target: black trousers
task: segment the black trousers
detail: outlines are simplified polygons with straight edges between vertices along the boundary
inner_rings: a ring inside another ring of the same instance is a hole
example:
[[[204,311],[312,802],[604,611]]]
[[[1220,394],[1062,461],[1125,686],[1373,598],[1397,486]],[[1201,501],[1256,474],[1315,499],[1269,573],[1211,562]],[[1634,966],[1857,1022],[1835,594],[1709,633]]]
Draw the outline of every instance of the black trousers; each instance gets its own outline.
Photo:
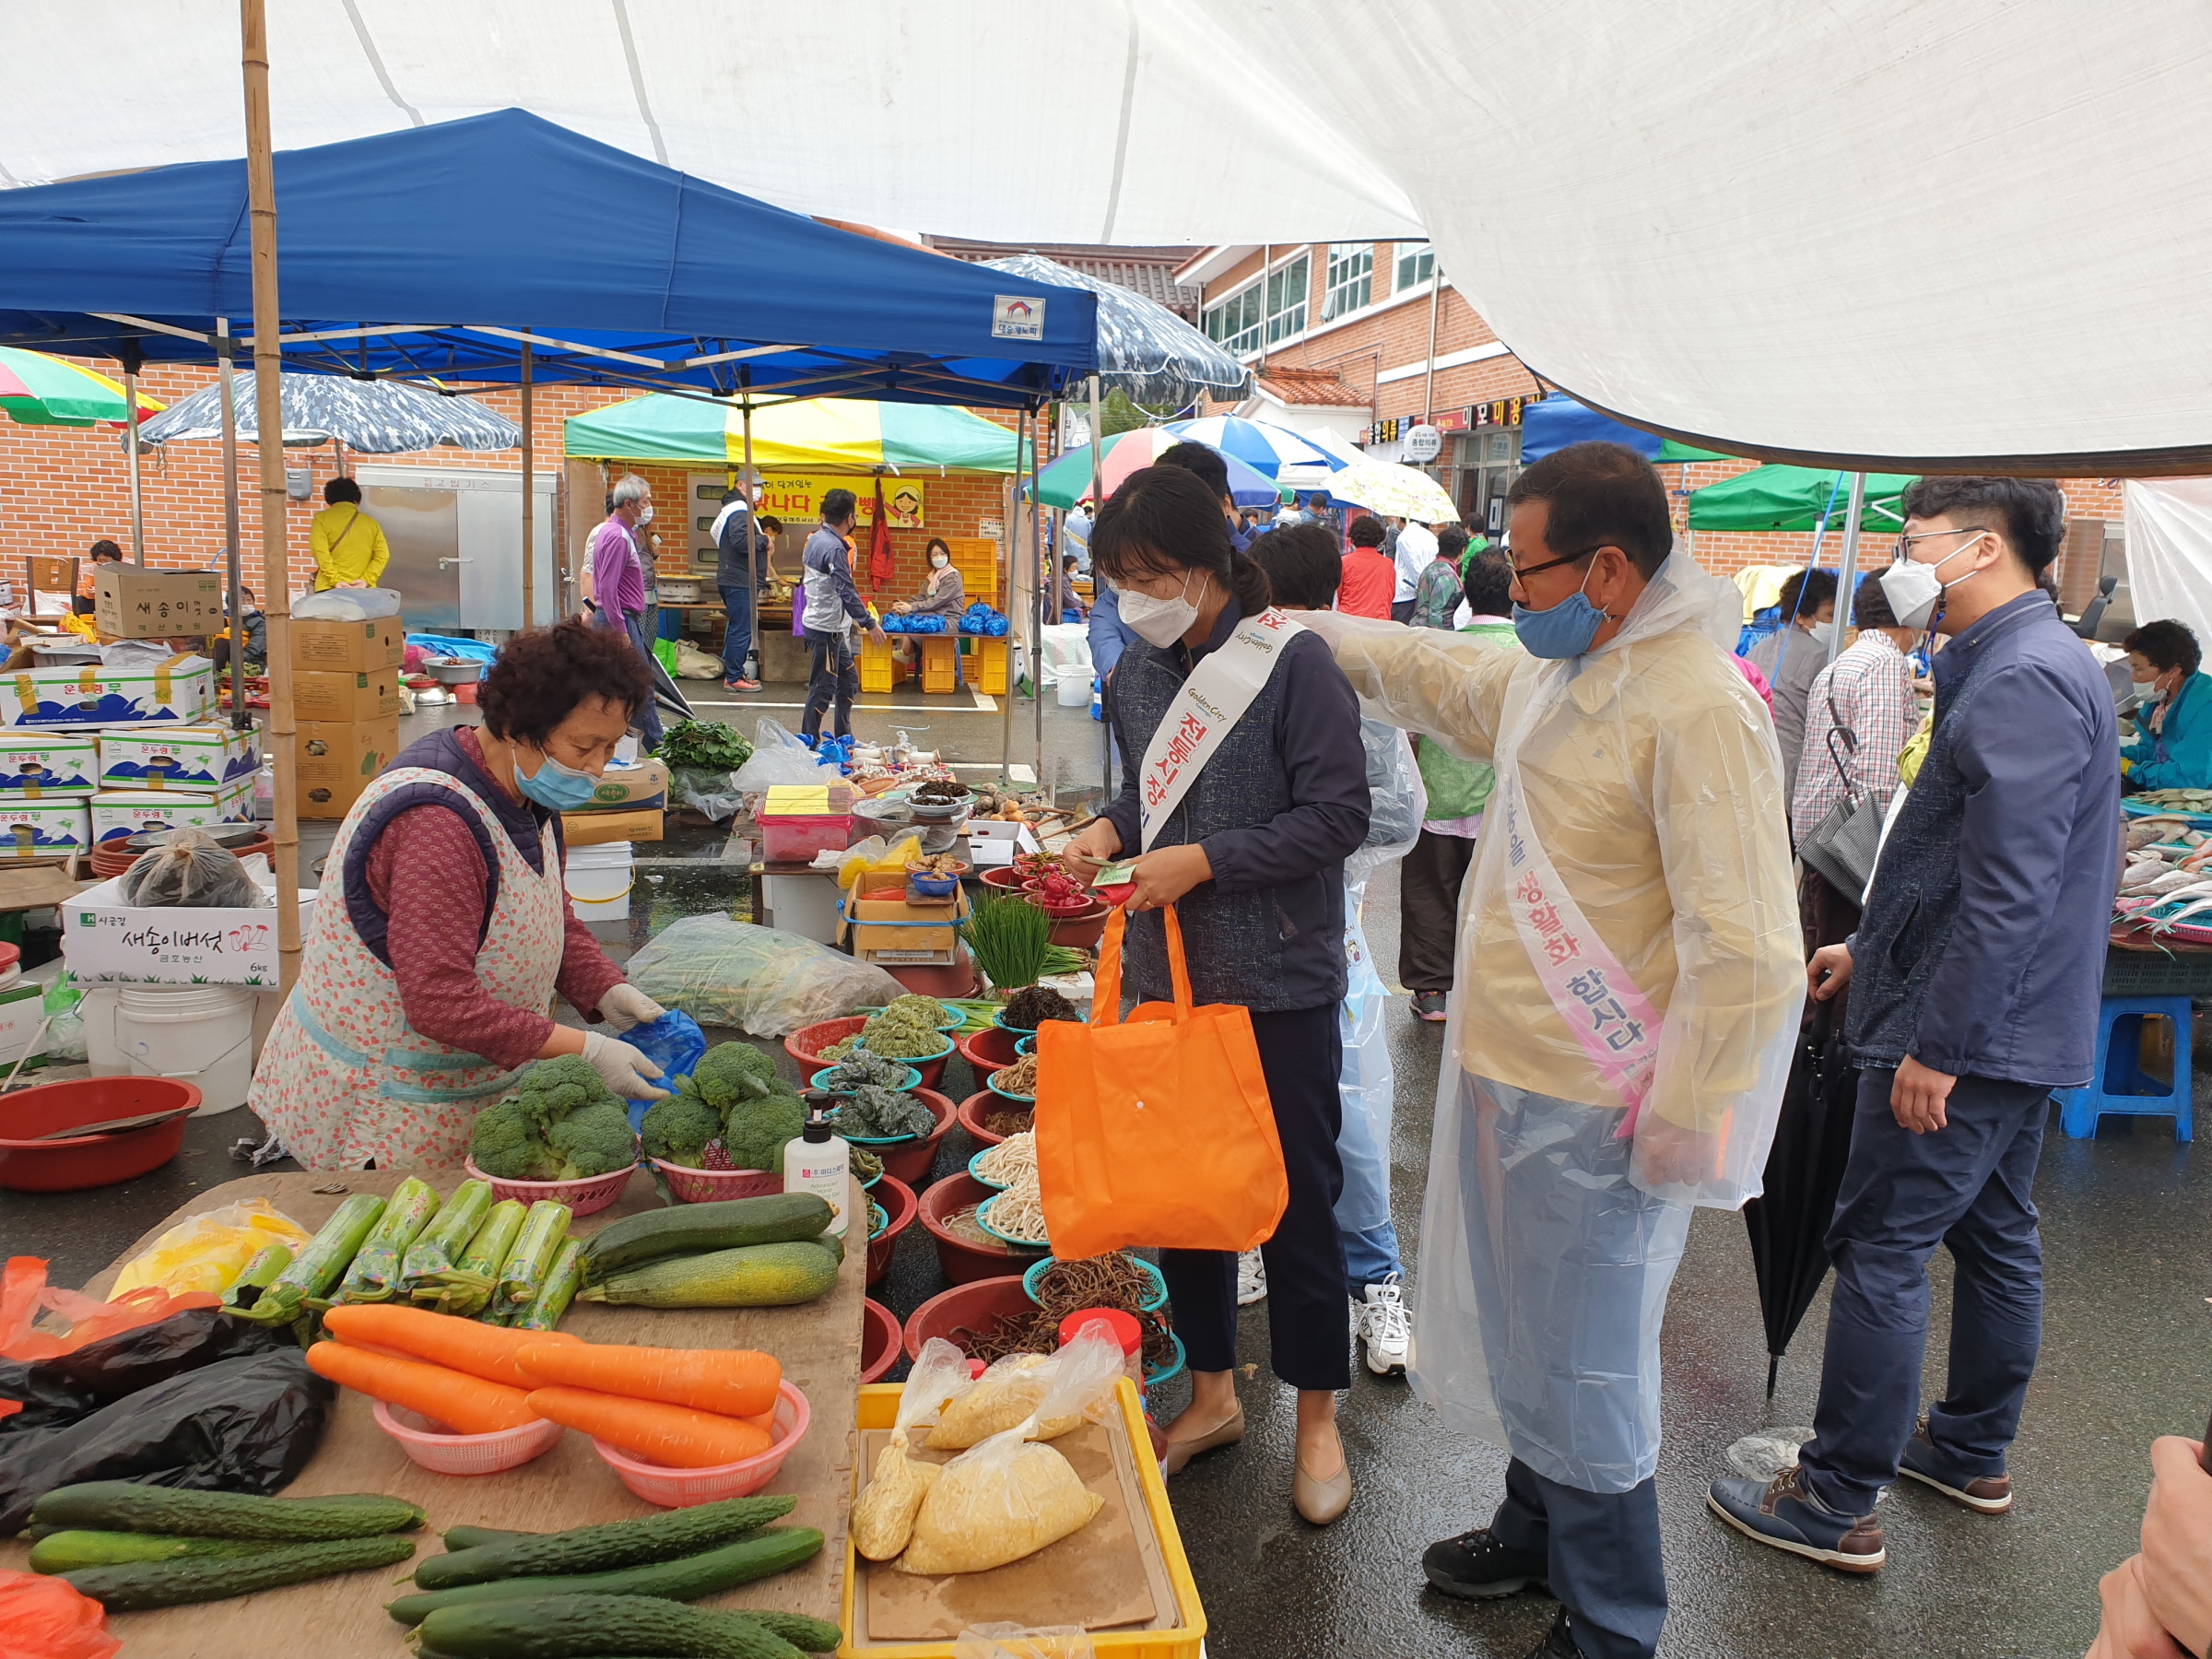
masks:
[[[810,659],[810,686],[800,729],[802,736],[814,737],[819,735],[824,713],[835,703],[833,736],[851,734],[851,707],[859,691],[859,678],[849,630],[832,633],[809,629],[805,634]]]
[[[1337,1390],[1349,1386],[1349,1310],[1346,1262],[1333,1210],[1344,1181],[1335,1142],[1340,1128],[1342,1046],[1337,1005],[1250,1016],[1283,1150],[1288,1186],[1288,1207],[1272,1238],[1260,1247],[1267,1276],[1272,1369],[1282,1381],[1300,1390]],[[1174,1325],[1194,1371],[1226,1371],[1234,1366],[1237,1317],[1235,1256],[1230,1253],[1167,1250],[1159,1264],[1172,1301]]]
[[[1402,862],[1400,873],[1400,982],[1410,992],[1449,992],[1453,987],[1457,911],[1462,888],[1478,843],[1475,839],[1437,833],[1424,828]]]

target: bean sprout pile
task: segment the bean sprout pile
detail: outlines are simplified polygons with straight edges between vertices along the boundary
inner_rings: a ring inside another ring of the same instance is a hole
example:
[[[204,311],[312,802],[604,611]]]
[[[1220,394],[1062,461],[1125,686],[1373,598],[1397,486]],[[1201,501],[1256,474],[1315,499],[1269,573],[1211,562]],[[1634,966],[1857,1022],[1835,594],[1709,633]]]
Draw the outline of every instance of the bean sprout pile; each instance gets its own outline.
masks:
[[[977,1162],[977,1172],[983,1179],[1007,1188],[1036,1182],[1037,1176],[1034,1132],[1025,1131],[1011,1135],[996,1146],[987,1148]]]

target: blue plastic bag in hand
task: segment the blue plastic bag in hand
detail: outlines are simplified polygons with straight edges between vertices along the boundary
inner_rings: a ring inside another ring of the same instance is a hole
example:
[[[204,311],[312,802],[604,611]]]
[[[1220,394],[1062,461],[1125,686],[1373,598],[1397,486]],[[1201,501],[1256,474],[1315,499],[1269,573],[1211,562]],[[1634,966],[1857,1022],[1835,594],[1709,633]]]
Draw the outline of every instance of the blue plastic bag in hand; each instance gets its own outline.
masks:
[[[622,1040],[633,1045],[662,1069],[661,1087],[673,1090],[677,1077],[690,1075],[705,1053],[708,1042],[695,1018],[679,1010],[670,1010],[653,1021],[639,1024],[624,1034]],[[653,1102],[646,1100],[626,1101],[634,1130],[641,1128],[642,1116]]]

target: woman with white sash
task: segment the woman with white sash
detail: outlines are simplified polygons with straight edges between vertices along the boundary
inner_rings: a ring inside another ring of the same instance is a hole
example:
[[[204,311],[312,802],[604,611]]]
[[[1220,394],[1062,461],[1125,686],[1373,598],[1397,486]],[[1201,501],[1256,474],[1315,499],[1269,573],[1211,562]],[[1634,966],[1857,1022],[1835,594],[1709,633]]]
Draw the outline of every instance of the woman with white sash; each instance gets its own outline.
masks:
[[[1547,1584],[1563,1607],[1542,1654],[1639,1659],[1654,1653],[1667,1609],[1653,1476],[1660,1436],[1659,1331],[1694,1205],[1735,1208],[1759,1191],[1803,1002],[1803,971],[1775,739],[1766,710],[1729,660],[1741,604],[1734,589],[1675,553],[1664,486],[1647,462],[1622,446],[1587,442],[1559,451],[1523,472],[1509,494],[1515,630],[1527,654],[1497,653],[1468,638],[1326,615],[1304,618],[1326,637],[1370,711],[1498,771],[1474,872],[1465,886],[1416,1287],[1411,1379],[1451,1427],[1511,1451],[1504,1500],[1490,1524],[1430,1547],[1422,1567],[1440,1591],[1476,1599]]]
[[[1126,984],[1137,1000],[1171,999],[1161,906],[1176,905],[1195,1001],[1248,1007],[1284,1153],[1289,1202],[1275,1235],[1265,1245],[1273,1370],[1299,1392],[1293,1506],[1316,1525],[1333,1521],[1349,1502],[1350,1481],[1335,1425],[1335,1393],[1350,1383],[1346,1265],[1332,1210],[1341,1189],[1338,1006],[1347,992],[1343,862],[1366,838],[1370,798],[1356,699],[1324,643],[1270,604],[1265,574],[1232,547],[1218,498],[1190,472],[1159,465],[1135,472],[1100,510],[1092,527],[1093,566],[1118,589],[1122,620],[1143,639],[1122,655],[1108,692],[1126,779],[1121,797],[1069,849],[1081,875],[1119,855],[1137,861],[1124,959]],[[1235,1390],[1236,1257],[1224,1252],[1163,1251],[1161,1263],[1193,1374],[1192,1405],[1167,1428],[1169,1473],[1199,1453],[1241,1439],[1245,1421]]]

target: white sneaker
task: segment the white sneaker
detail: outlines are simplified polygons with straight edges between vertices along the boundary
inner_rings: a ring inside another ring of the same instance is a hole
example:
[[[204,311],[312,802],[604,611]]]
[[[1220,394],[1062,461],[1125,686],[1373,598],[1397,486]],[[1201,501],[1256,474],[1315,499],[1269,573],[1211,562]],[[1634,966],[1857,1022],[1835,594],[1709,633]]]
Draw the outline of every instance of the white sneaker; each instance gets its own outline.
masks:
[[[1400,1295],[1400,1275],[1393,1274],[1384,1282],[1366,1288],[1367,1301],[1359,1321],[1359,1331],[1368,1343],[1367,1364],[1371,1372],[1379,1376],[1404,1371],[1409,1353],[1411,1330],[1409,1314]]]
[[[1240,1254],[1238,1260],[1237,1301],[1239,1306],[1251,1305],[1265,1299],[1267,1293],[1266,1276],[1263,1258],[1257,1249]]]

